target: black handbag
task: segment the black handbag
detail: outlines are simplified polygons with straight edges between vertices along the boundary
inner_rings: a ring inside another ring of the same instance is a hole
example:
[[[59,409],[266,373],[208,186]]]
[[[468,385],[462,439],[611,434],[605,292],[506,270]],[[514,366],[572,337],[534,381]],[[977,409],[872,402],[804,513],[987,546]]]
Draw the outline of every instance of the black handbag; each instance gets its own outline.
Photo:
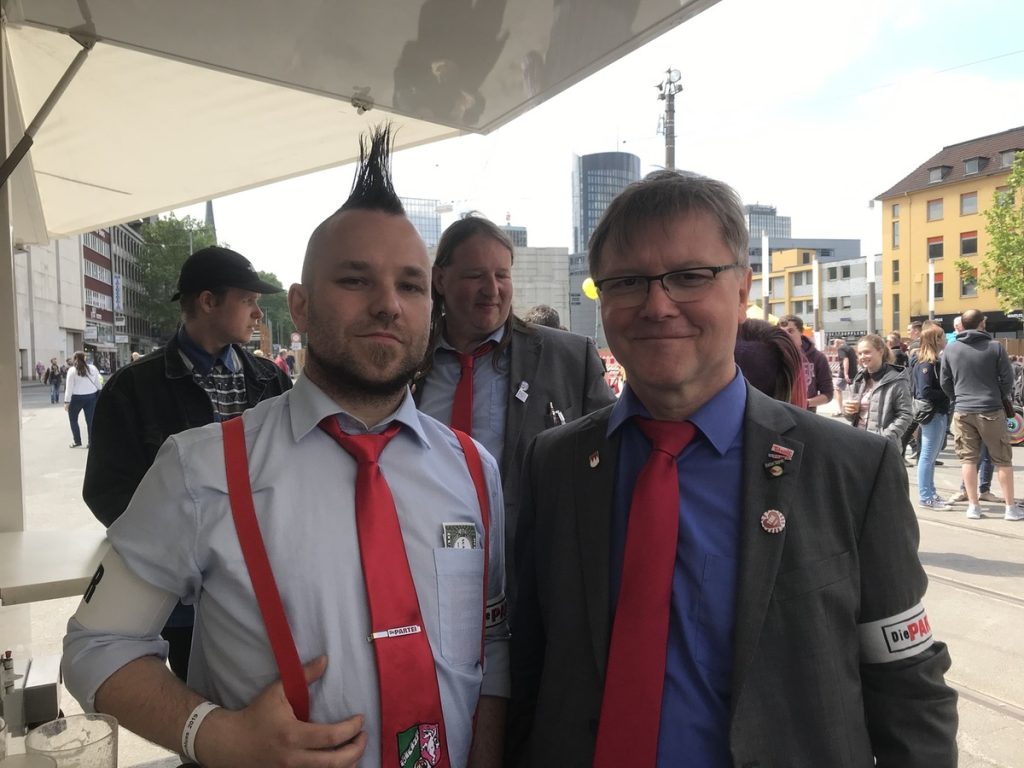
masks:
[[[912,413],[914,423],[921,424],[926,424],[930,422],[935,414],[935,407],[933,402],[929,400],[914,398],[912,402]]]

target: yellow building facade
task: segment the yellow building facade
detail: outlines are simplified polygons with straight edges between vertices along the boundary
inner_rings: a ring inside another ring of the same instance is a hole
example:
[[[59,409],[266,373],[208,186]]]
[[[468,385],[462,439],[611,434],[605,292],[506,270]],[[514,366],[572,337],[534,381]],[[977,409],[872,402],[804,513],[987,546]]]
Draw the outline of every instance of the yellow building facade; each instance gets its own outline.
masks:
[[[983,268],[982,263],[988,243],[984,211],[995,203],[996,195],[1004,190],[1016,153],[1024,148],[1024,127],[946,147],[877,199],[882,202],[882,315],[878,323],[886,331],[904,331],[909,322],[929,318],[931,288],[929,265],[934,265],[934,318],[951,332],[953,318],[971,308],[986,313],[988,331],[1004,335],[1020,330],[1021,324],[1018,318],[1008,318],[994,291],[977,288],[976,280],[961,274],[955,263],[962,258],[974,265],[974,276]]]

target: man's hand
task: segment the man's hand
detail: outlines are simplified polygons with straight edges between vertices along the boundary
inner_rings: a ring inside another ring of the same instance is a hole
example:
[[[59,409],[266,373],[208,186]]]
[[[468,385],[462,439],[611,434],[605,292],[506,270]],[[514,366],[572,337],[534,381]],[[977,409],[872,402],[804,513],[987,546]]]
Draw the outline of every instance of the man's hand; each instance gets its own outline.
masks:
[[[291,768],[347,768],[355,765],[362,756],[367,744],[367,734],[362,730],[363,716],[357,715],[341,722],[326,724],[303,723],[296,719],[288,702],[281,681],[277,681],[265,689],[246,707],[237,711],[219,709],[210,713],[196,734],[195,751],[202,765],[211,768],[242,766],[287,766]],[[321,656],[303,666],[307,685],[319,679],[327,668],[327,656]]]

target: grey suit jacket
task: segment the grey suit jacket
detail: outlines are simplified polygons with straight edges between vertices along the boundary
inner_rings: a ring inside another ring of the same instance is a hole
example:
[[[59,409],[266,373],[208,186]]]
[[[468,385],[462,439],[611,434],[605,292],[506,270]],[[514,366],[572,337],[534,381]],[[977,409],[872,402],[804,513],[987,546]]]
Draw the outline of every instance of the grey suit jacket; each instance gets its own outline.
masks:
[[[501,470],[505,506],[506,576],[509,600],[514,598],[516,580],[511,558],[514,545],[519,506],[519,486],[522,464],[528,447],[535,436],[553,425],[548,409],[549,403],[570,422],[613,403],[616,399],[604,380],[604,367],[592,341],[584,336],[546,327],[530,325],[514,318],[509,349],[509,381]],[[528,396],[524,402],[515,396],[522,382],[526,382]],[[430,376],[416,391],[416,400],[430,381]]]
[[[857,626],[900,614],[921,601],[927,581],[917,555],[918,530],[899,453],[889,441],[772,400],[748,386],[744,436],[743,503],[729,741],[735,767],[765,768],[883,766],[942,768],[956,766],[956,694],[942,679],[950,661],[945,645],[938,642],[909,658],[872,664],[863,662]],[[516,552],[520,587],[512,644],[512,697],[509,726],[509,763],[526,767],[591,765],[611,629],[609,610],[609,526],[619,441],[606,437],[610,408],[538,437],[525,460],[521,517]],[[782,477],[774,477],[762,466],[774,444],[794,451]],[[782,511],[788,524],[780,534],[767,534],[759,521],[768,508]]]

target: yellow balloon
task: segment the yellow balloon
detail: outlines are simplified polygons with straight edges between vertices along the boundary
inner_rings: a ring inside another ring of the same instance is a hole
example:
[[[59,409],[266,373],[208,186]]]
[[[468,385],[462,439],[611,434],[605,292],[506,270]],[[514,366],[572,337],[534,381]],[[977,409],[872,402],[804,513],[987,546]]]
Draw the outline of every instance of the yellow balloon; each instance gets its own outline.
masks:
[[[589,277],[582,282],[582,288],[584,295],[591,299],[596,301],[598,298],[598,291],[593,279]]]

